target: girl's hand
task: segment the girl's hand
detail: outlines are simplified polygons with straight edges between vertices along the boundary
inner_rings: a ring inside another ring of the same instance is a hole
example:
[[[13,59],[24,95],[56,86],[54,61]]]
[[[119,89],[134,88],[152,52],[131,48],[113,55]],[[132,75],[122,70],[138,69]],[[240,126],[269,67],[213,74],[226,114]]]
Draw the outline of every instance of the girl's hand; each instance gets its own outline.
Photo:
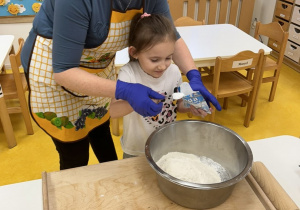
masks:
[[[203,110],[200,108],[195,108],[195,107],[191,105],[190,108],[190,113],[191,111],[192,115],[197,116],[199,116],[203,118],[209,114],[207,113]],[[211,107],[210,109],[211,113],[213,111]]]

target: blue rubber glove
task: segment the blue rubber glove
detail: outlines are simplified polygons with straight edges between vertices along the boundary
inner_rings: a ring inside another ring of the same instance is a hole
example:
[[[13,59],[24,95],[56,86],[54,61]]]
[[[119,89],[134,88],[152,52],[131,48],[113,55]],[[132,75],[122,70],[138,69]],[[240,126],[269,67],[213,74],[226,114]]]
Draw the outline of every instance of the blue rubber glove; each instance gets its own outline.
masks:
[[[157,104],[153,101],[150,99],[155,99],[162,100],[166,98],[162,95],[152,90],[152,89],[141,84],[135,83],[130,83],[124,82],[120,80],[117,80],[116,90],[115,95],[116,99],[120,99],[128,101],[134,110],[136,112],[144,117],[149,116],[155,116],[160,113],[162,109],[163,103],[161,102]]]
[[[194,69],[191,69],[186,75],[189,81],[189,83],[191,87],[194,91],[199,91],[202,95],[206,101],[209,106],[209,102],[213,104],[219,112],[220,110],[221,112],[221,107],[219,103],[215,97],[209,92],[203,84],[201,78],[200,72],[198,70]]]

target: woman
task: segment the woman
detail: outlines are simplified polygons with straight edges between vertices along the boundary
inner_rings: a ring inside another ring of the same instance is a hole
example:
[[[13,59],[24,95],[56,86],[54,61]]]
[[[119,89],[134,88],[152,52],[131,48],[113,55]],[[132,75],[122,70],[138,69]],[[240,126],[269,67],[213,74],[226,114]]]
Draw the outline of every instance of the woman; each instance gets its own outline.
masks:
[[[25,43],[22,53],[22,64],[27,74],[30,88],[30,97],[29,104],[32,116],[39,126],[52,137],[60,157],[60,168],[65,169],[88,164],[88,149],[90,143],[99,162],[103,162],[117,159],[109,128],[109,116],[107,112],[111,98],[127,100],[136,112],[144,116],[154,116],[162,110],[162,103],[156,104],[150,98],[163,99],[163,96],[140,84],[132,84],[115,80],[114,60],[116,52],[128,46],[128,36],[131,20],[135,14],[140,13],[162,14],[171,19],[167,0],[104,0],[100,1],[90,0],[76,0],[72,1],[64,0],[44,0],[41,8],[34,20],[32,29]],[[206,89],[202,84],[200,75],[184,42],[178,33],[173,60],[187,76],[193,89],[201,92],[204,97],[220,109],[218,102]]]

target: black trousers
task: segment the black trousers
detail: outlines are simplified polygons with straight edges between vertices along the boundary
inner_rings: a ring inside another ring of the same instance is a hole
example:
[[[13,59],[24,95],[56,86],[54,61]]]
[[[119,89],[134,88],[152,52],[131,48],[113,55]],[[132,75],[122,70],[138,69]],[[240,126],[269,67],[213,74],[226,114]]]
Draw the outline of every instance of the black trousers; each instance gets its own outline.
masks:
[[[77,167],[84,166],[88,165],[89,155],[89,144],[90,144],[99,162],[105,162],[110,161],[117,160],[117,156],[114,145],[110,130],[110,120],[92,130],[87,137],[77,141],[73,142],[63,142],[52,137],[54,143],[59,154],[60,164],[60,170]]]

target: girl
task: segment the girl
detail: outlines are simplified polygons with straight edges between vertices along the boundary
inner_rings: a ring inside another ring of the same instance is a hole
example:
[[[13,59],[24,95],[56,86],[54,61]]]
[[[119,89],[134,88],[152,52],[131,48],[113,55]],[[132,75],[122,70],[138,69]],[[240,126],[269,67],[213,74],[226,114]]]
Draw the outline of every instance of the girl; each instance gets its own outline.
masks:
[[[175,49],[176,35],[174,26],[167,18],[161,15],[149,14],[146,13],[142,14],[137,14],[132,21],[129,34],[129,48],[130,62],[121,68],[118,77],[118,81],[133,83],[139,83],[149,87],[158,93],[164,96],[164,100],[153,100],[163,106],[162,111],[157,115],[153,117],[144,117],[137,113],[133,109],[127,101],[113,99],[110,108],[110,114],[112,118],[123,117],[123,135],[121,139],[121,143],[124,153],[123,158],[142,155],[144,154],[145,143],[149,135],[157,128],[165,124],[172,122],[176,119],[176,112],[187,112],[191,111],[195,116],[207,116],[203,110],[194,108],[184,108],[182,100],[173,101],[172,96],[175,88],[179,86],[182,82],[181,72],[176,65],[171,63],[173,54]]]

